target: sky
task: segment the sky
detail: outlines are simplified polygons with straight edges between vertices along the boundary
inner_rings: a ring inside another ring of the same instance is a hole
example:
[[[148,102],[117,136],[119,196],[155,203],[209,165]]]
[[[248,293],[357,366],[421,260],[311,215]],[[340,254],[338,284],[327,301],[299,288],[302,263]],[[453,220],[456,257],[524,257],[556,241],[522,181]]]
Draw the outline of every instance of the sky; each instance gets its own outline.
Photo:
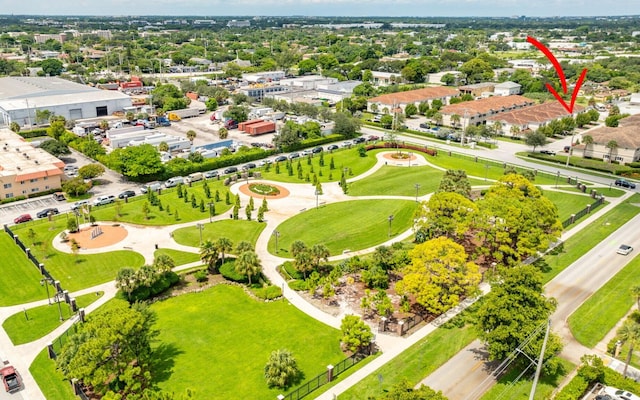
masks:
[[[456,17],[479,16],[510,16],[519,15],[548,17],[567,16],[640,15],[640,1],[636,0],[457,0],[132,0],[26,0],[22,1],[10,0],[0,0],[0,14],[59,15],[98,15],[102,16],[115,15],[130,15],[134,16],[155,15],[177,16],[184,15],[208,17],[223,16],[286,16],[290,15],[323,16],[446,16]]]

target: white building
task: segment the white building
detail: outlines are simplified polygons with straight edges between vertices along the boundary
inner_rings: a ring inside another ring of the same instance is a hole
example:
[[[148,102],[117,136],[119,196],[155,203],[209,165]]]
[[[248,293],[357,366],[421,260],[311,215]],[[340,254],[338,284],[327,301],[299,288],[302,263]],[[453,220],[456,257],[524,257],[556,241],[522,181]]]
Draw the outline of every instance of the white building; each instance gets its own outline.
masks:
[[[0,126],[16,122],[22,127],[34,125],[36,121],[36,112],[46,110],[55,115],[62,116],[69,120],[105,117],[132,105],[132,100],[128,95],[115,91],[102,90],[54,77],[6,77],[0,79]]]
[[[517,83],[511,81],[507,81],[495,85],[494,90],[494,95],[504,96],[515,95],[520,94],[521,89],[521,85]]]
[[[242,74],[242,79],[250,83],[263,83],[273,81],[277,81],[283,79],[285,76],[285,72],[280,70],[281,71],[268,71],[252,73]]]

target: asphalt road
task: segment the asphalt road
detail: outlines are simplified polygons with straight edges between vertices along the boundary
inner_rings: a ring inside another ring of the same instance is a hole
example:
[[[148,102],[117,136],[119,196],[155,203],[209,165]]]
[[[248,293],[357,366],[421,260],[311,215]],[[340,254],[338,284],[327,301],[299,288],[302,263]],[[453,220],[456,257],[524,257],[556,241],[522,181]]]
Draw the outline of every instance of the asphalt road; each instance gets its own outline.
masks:
[[[585,254],[546,285],[544,290],[548,296],[556,298],[558,306],[551,319],[552,330],[561,336],[565,345],[561,355],[574,363],[579,363],[583,353],[592,354],[596,351],[587,348],[575,341],[566,323],[567,318],[586,300],[624,267],[629,262],[633,259],[633,253],[627,256],[619,255],[615,253],[621,243],[628,244],[638,251],[640,247],[640,232],[637,228],[640,221],[640,215],[634,218]],[[437,390],[441,390],[451,400],[473,400],[478,398],[495,383],[492,373],[495,364],[489,364],[485,361],[482,343],[476,340],[421,382]]]

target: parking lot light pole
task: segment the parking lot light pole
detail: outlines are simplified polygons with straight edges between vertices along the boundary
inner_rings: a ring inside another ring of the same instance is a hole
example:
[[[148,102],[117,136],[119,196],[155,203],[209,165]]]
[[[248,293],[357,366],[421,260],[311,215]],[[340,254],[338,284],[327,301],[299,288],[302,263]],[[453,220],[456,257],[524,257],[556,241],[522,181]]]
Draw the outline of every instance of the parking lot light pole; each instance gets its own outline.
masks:
[[[50,292],[49,294],[48,283],[48,279],[46,278],[44,278],[40,280],[40,282],[41,286],[45,286],[47,294],[48,302],[49,305],[51,305]]]

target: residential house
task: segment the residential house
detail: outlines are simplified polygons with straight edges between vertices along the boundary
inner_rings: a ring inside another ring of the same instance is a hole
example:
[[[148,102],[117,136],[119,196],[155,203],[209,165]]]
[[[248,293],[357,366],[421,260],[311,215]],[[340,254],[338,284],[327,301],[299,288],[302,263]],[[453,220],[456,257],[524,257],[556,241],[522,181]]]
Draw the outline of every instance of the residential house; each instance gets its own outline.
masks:
[[[640,113],[632,116],[622,119],[618,127],[608,127],[604,126],[593,129],[582,135],[582,143],[573,147],[573,155],[586,158],[603,159],[601,160],[616,162],[622,164],[640,161],[640,137],[637,133],[640,129]],[[591,136],[593,143],[589,144],[585,144],[585,136]]]
[[[497,83],[491,82],[483,82],[481,83],[471,84],[457,87],[461,94],[471,94],[474,98],[483,97],[487,97],[487,93],[492,93]]]
[[[380,112],[385,109],[390,110],[399,107],[403,111],[408,104],[413,104],[417,106],[422,102],[427,102],[431,105],[433,101],[437,99],[443,102],[443,104],[448,104],[450,99],[460,93],[457,89],[448,87],[439,86],[437,87],[430,87],[409,91],[386,94],[369,99],[367,103],[367,109],[374,112]]]
[[[451,119],[456,114],[459,118],[459,126],[464,127],[471,125],[477,125],[485,123],[489,117],[529,106],[534,105],[536,101],[517,95],[509,96],[493,96],[477,100],[448,105],[444,107],[439,111],[443,118],[442,123],[448,126],[453,126],[455,122]]]
[[[495,122],[500,122],[502,126],[500,133],[505,136],[517,136],[527,130],[534,131],[543,125],[547,124],[552,121],[563,118],[569,115],[564,107],[558,101],[551,101],[546,103],[534,105],[494,115],[487,118],[487,124],[493,126]],[[575,104],[572,116],[576,115],[586,109],[582,106]],[[518,129],[511,129],[514,125]]]

